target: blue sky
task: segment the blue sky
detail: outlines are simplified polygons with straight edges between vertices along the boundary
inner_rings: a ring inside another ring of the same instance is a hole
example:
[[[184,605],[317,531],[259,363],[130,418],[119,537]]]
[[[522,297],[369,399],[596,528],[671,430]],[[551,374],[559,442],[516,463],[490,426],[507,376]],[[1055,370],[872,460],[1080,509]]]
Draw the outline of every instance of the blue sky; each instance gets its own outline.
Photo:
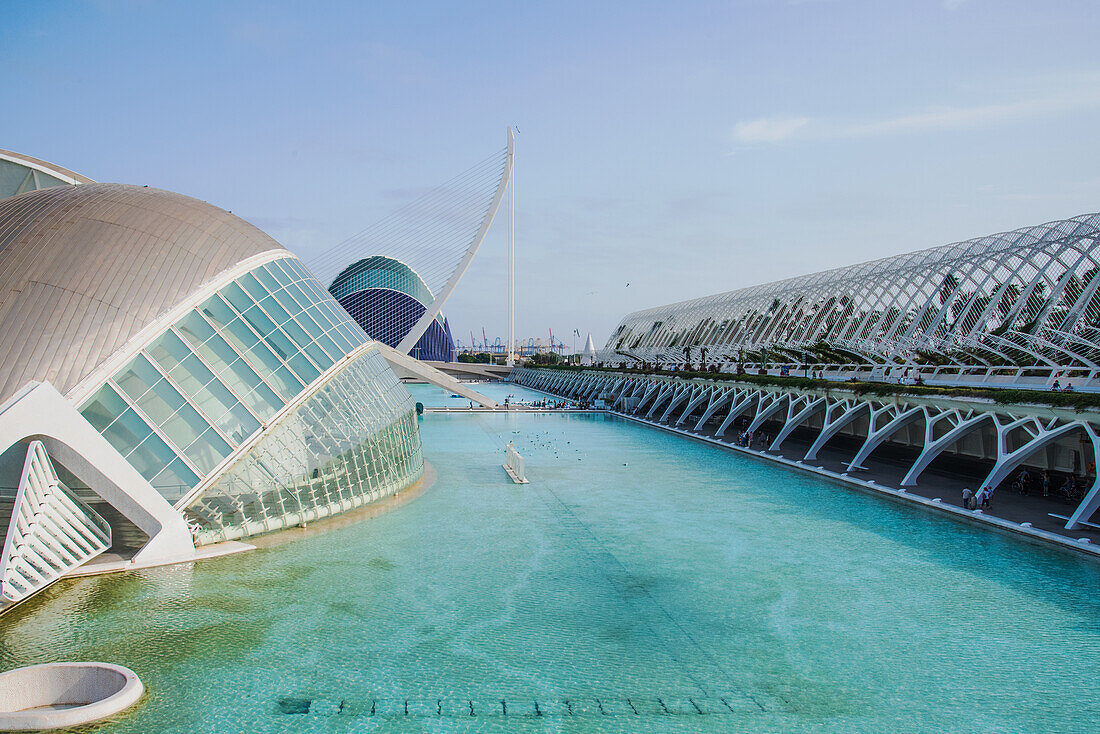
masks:
[[[443,182],[503,146],[506,125],[517,124],[517,336],[592,332],[598,344],[632,310],[1060,218],[1100,209],[1100,4],[1094,0],[745,0],[721,3],[333,2],[146,2],[32,3],[0,0],[0,78],[7,100],[0,118],[0,146],[51,160],[97,179],[164,187],[216,203],[255,223],[305,259],[360,231],[425,188]],[[500,218],[446,311],[460,339],[485,326],[491,337],[505,334],[505,220]]]

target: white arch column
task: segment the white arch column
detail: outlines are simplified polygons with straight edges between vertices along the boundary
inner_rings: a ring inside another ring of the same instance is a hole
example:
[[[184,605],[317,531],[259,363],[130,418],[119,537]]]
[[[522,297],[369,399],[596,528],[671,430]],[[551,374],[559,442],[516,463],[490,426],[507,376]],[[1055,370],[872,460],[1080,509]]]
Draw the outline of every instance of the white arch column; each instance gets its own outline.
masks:
[[[1065,526],[1066,529],[1076,529],[1081,522],[1087,521],[1100,507],[1100,437],[1090,424],[1084,422],[1082,426],[1092,442],[1094,455],[1093,464],[1097,469],[1093,485],[1086,494],[1082,501],[1070,516]]]
[[[684,411],[676,422],[676,425],[681,425],[693,411],[697,407],[714,392],[714,388],[702,388],[695,397],[690,400]]]
[[[760,400],[761,396],[761,392],[753,390],[754,391],[747,391],[741,399],[735,404],[731,408],[715,435],[719,437],[723,436],[728,427],[752,405]]]
[[[703,426],[717,411],[720,408],[742,392],[735,389],[731,388],[726,390],[715,392],[708,401],[708,405],[702,416],[693,429],[698,432]]]
[[[787,417],[783,425],[768,449],[778,451],[783,442],[795,428],[819,412],[829,409],[827,398],[823,396],[816,397],[812,395],[802,395],[789,398],[787,408]]]
[[[804,461],[816,459],[819,452],[831,438],[866,412],[870,414],[872,410],[872,404],[866,401],[844,400],[832,406],[827,410],[822,430],[812,444],[804,457]],[[839,407],[839,414],[836,412]]]
[[[923,407],[916,407],[903,410],[901,406],[889,404],[877,410],[873,409],[870,421],[871,428],[877,425],[880,416],[886,416],[887,422],[869,432],[867,439],[847,467],[848,472],[864,469],[862,464],[879,445],[895,433],[913,422],[927,415],[927,409]]]
[[[673,411],[691,397],[694,392],[700,389],[693,386],[685,386],[684,389],[680,390],[673,398],[659,420],[660,422],[664,422]]]
[[[785,393],[769,393],[758,403],[756,415],[747,429],[749,433],[754,433],[760,426],[783,408],[785,404],[790,403],[791,397]]]
[[[908,486],[915,485],[918,477],[941,452],[986,422],[991,421],[997,426],[993,414],[983,413],[977,416],[964,418],[958,409],[929,418],[925,426],[925,444],[920,455],[901,482],[901,486]],[[943,420],[956,421],[953,427],[948,432],[938,439],[932,440],[935,425]]]

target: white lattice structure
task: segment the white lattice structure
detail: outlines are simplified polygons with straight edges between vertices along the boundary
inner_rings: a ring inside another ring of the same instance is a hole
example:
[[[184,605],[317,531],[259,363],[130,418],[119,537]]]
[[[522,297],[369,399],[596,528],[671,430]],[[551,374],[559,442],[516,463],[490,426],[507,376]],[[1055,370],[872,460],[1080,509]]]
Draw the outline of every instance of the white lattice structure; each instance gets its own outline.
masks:
[[[1037,367],[1053,379],[1059,369],[1079,368],[1081,377],[1093,378],[1100,362],[1100,214],[1089,214],[1069,219],[635,312],[624,317],[600,354],[601,360],[674,364],[792,363],[807,365],[850,363],[907,367],[932,364],[975,365],[981,367]]]
[[[59,479],[41,441],[32,441],[29,446],[0,560],[0,605],[21,601],[107,549],[111,543],[111,529],[105,520],[69,492]]]

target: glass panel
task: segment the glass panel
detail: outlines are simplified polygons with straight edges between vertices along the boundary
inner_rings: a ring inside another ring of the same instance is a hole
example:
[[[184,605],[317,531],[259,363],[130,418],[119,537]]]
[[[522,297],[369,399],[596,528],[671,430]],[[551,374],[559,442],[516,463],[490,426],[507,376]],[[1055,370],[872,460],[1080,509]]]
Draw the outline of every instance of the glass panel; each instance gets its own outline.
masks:
[[[128,408],[127,404],[110,386],[104,385],[87,401],[81,410],[82,415],[101,433],[119,416]]]
[[[259,301],[268,295],[267,291],[257,280],[251,272],[243,275],[236,279],[236,283],[242,287],[255,301]]]
[[[200,306],[200,310],[215,324],[221,327],[224,327],[236,318],[236,315],[221,298],[216,295],[206,301]]]
[[[287,289],[296,299],[301,304],[305,307],[313,303],[316,299],[311,297],[301,288],[298,282],[287,287]]]
[[[150,482],[167,501],[174,503],[183,497],[189,489],[198,484],[199,479],[181,459],[176,458]]]
[[[253,302],[236,283],[231,283],[218,292],[239,312],[243,312],[252,306]]]
[[[321,373],[301,354],[297,354],[289,360],[289,364],[295,372],[307,385],[318,377]]]
[[[309,335],[297,321],[291,320],[283,325],[283,329],[288,336],[301,348],[311,343],[316,335]]]
[[[267,338],[275,329],[275,324],[261,311],[259,307],[255,306],[242,313],[244,320],[261,336]]]
[[[317,367],[322,372],[331,367],[334,362],[316,343],[312,343],[306,346],[305,352]]]
[[[267,291],[273,293],[281,289],[283,284],[278,281],[275,275],[270,271],[274,266],[273,262],[251,272],[261,283]],[[275,270],[281,278],[282,276],[281,271]]]
[[[230,389],[262,418],[266,420],[276,412],[284,404],[273,391],[263,383],[257,374],[222,337],[214,333],[212,328],[196,312],[192,312],[177,324],[196,350],[214,369],[218,376]]]
[[[180,338],[172,332],[167,332],[145,349],[147,353],[164,371],[169,373],[191,355],[190,351]]]
[[[199,469],[205,475],[215,468],[222,460],[230,454],[232,449],[218,433],[212,428],[207,428],[205,432],[188,446],[184,453]]]
[[[412,398],[388,370],[379,354],[371,352],[348,365],[280,422],[187,509],[188,519],[201,526],[199,543],[244,537],[282,527],[342,508],[368,502],[401,489],[421,475],[423,463]]]
[[[147,480],[151,480],[176,459],[176,455],[160,437],[151,433],[127,455],[127,459]]]
[[[273,295],[288,313],[296,316],[302,312],[308,304],[301,304],[293,298],[292,294],[286,290],[280,290]]]
[[[167,332],[150,347],[150,354],[209,419],[216,425],[237,445],[258,428],[260,423],[244,409],[233,395],[195,355],[190,353],[186,346],[174,332]],[[181,350],[187,353],[183,357]]]
[[[278,384],[280,390],[286,395],[288,400],[299,394],[304,388],[304,384],[294,376],[292,372],[286,367],[281,367],[274,372],[271,379]]]
[[[329,329],[330,325],[323,321],[320,324],[313,316],[318,315],[315,307],[310,307],[309,309],[298,315],[298,321],[310,334],[314,338],[321,335]]]
[[[152,433],[152,429],[131,409],[126,409],[115,422],[102,432],[104,436],[123,456],[127,456],[144,440]],[[147,479],[156,474],[154,473],[145,475]]]
[[[276,276],[281,282],[290,283],[299,280],[301,276],[291,267],[289,259],[282,259],[271,262],[268,266],[276,266],[284,275],[280,276],[276,272]]]
[[[337,346],[330,335],[323,335],[317,340],[318,344],[330,357],[333,362],[340,359],[344,353],[343,348]],[[333,330],[332,334],[337,333]]]
[[[344,329],[336,328],[328,332],[328,337],[336,343],[341,354],[345,354],[348,353],[358,345],[356,344],[352,344],[344,334]]]
[[[277,302],[275,298],[269,296],[261,300],[259,305],[275,323],[280,325],[289,320],[290,316],[282,306]]]

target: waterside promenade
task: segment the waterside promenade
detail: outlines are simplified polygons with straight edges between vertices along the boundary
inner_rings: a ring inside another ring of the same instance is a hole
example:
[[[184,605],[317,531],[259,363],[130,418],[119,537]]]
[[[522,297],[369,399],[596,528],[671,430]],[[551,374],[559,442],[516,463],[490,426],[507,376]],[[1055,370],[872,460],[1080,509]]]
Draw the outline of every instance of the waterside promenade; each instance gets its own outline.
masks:
[[[626,418],[813,473],[831,481],[944,512],[964,521],[977,522],[1042,542],[1054,544],[1100,558],[1100,528],[1088,522],[1097,500],[1095,473],[1096,427],[1100,425],[1100,409],[1029,404],[1001,404],[985,398],[910,395],[899,388],[897,395],[859,395],[859,386],[791,387],[727,380],[689,379],[611,371],[518,368],[511,377],[517,384],[571,400],[603,400],[609,409]],[[962,491],[966,486],[975,491],[986,485],[995,487],[990,507],[971,511],[963,506]],[[1024,467],[1030,476],[1025,495],[1013,484]],[[1075,495],[1061,489],[1070,475],[1077,476]],[[1042,497],[1042,470],[1049,471],[1049,496]]]

